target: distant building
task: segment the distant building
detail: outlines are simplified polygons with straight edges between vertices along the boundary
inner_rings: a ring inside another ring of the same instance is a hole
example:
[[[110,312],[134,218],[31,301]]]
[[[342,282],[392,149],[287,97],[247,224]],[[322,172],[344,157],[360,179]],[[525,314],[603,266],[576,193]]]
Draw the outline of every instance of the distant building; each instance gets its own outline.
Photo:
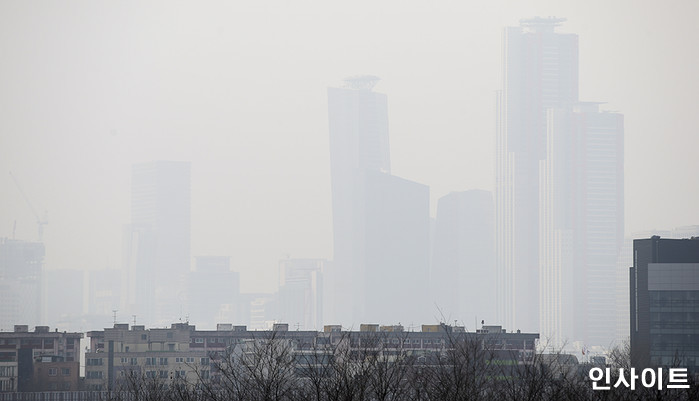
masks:
[[[190,320],[200,322],[200,326],[215,327],[216,322],[222,320],[220,316],[222,310],[229,311],[226,320],[239,321],[242,317],[240,295],[240,274],[230,270],[230,256],[197,256],[196,261],[196,271],[189,273],[188,287],[189,289],[187,314]]]
[[[134,165],[132,169],[131,196],[131,223],[126,229],[124,241],[124,263],[128,279],[127,283],[130,314],[138,315],[140,321],[154,324],[168,322],[179,318],[186,306],[187,298],[186,281],[190,271],[190,162],[156,161]]]
[[[278,296],[280,319],[290,323],[294,329],[307,330],[319,330],[322,326],[323,311],[324,279],[324,272],[327,261],[323,259],[284,259],[279,262],[279,291]]]
[[[599,111],[598,102],[579,102],[565,107],[547,110],[548,119],[546,156],[540,165],[539,238],[540,331],[556,348],[580,339],[589,345],[609,346],[615,340],[616,317],[607,311],[615,302],[615,282],[609,278],[609,273],[615,270],[624,235],[624,144],[623,114]]]
[[[508,327],[539,330],[539,299],[540,295],[539,260],[539,206],[540,186],[539,165],[546,157],[547,109],[563,107],[578,102],[578,35],[555,32],[556,27],[565,19],[538,18],[520,20],[520,26],[505,28],[503,39],[503,88],[497,95],[495,208],[496,212],[497,319]]]
[[[48,326],[37,326],[32,333],[27,325],[14,325],[14,331],[8,332],[0,332],[0,391],[20,391],[18,392],[53,390],[54,383],[57,390],[77,390],[77,382],[80,357],[80,339],[84,337],[82,333],[51,332]]]
[[[400,318],[397,314],[422,320],[425,315],[420,311],[429,309],[428,291],[429,241],[429,187],[391,175],[387,109],[387,96],[372,91],[379,78],[371,76],[360,76],[346,79],[344,88],[328,88],[328,106],[333,218],[334,258],[329,274],[333,296],[330,317],[348,327],[364,320]]]
[[[387,95],[372,91],[379,78],[370,76],[361,76],[347,79],[343,88],[328,88],[328,109],[332,200],[334,250],[332,278],[334,288],[332,302],[336,321],[341,321],[348,325],[361,320],[363,309],[363,303],[358,297],[363,293],[364,267],[363,215],[360,192],[363,185],[366,171],[380,172],[391,174],[388,126]],[[355,302],[346,302],[347,299],[355,299]]]
[[[688,368],[690,372],[699,372],[699,238],[685,239],[667,239],[654,236],[649,239],[634,239],[634,264],[630,271],[630,321],[631,363],[637,368],[660,366],[676,366]]]
[[[88,302],[87,309],[91,325],[94,324],[98,327],[102,326],[106,322],[112,321],[113,317],[113,310],[119,310],[126,311],[126,287],[124,282],[126,278],[121,269],[103,269],[99,270],[91,270],[87,272],[88,276]]]
[[[40,326],[43,322],[43,299],[44,263],[45,249],[43,243],[1,238],[0,243],[0,330],[12,330],[13,322],[25,322]]]
[[[445,321],[457,320],[474,330],[482,319],[488,322],[495,321],[494,205],[491,191],[471,190],[462,192],[453,192],[439,199],[434,237],[430,279],[432,299],[441,310]]]
[[[85,271],[74,269],[45,270],[46,284],[45,288],[46,310],[46,323],[53,326],[67,327],[80,327],[78,323],[84,315],[84,281]]]

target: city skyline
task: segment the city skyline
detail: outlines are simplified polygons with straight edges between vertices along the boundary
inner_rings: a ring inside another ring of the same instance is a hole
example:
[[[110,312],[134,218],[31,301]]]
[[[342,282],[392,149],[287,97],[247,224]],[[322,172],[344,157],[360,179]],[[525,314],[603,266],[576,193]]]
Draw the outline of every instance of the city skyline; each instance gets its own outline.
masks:
[[[698,138],[686,134],[696,124],[688,94],[695,93],[697,57],[682,50],[693,34],[682,29],[694,6],[680,3],[665,7],[620,2],[602,7],[609,13],[592,13],[594,7],[540,2],[530,6],[503,2],[472,16],[467,7],[429,9],[410,4],[370,6],[364,3],[326,23],[334,8],[300,6],[266,10],[253,8],[212,10],[179,6],[164,10],[167,19],[158,17],[159,7],[145,8],[141,17],[126,17],[126,6],[89,6],[84,11],[102,24],[91,31],[87,21],[70,19],[80,6],[45,9],[34,14],[11,2],[3,4],[5,50],[3,104],[14,105],[4,109],[0,171],[12,171],[41,216],[47,210],[49,224],[45,226],[46,268],[94,270],[121,265],[121,225],[128,221],[129,165],[150,160],[190,160],[193,166],[192,255],[231,255],[231,265],[240,271],[247,292],[271,291],[274,285],[259,272],[276,275],[276,262],[283,257],[332,257],[329,161],[327,154],[326,89],[351,74],[372,73],[383,78],[376,90],[390,95],[389,119],[392,127],[392,173],[430,186],[431,216],[435,216],[437,200],[450,192],[477,188],[493,190],[493,91],[498,88],[502,27],[516,25],[521,17],[557,15],[568,19],[560,30],[580,36],[580,99],[606,99],[605,109],[623,111],[627,120],[626,232],[691,224],[699,219],[693,207],[699,195],[693,186],[682,185],[696,168],[692,152]],[[1,174],[0,185],[3,189],[0,219],[1,236],[36,239],[36,221],[8,174]],[[267,31],[252,42],[272,46],[269,53],[234,39],[239,31],[222,18],[234,12],[252,22],[270,16],[271,23],[259,26]],[[274,26],[308,23],[308,30],[283,29],[300,47],[293,52],[282,52]],[[645,181],[666,169],[680,172],[647,188]],[[342,34],[340,27],[350,27],[359,22],[367,23],[366,31]],[[667,197],[678,200],[673,208],[662,207]],[[318,48],[326,49],[329,58],[313,56]],[[433,31],[411,30],[415,26],[434,27]],[[158,35],[149,27],[162,23]],[[191,30],[206,20],[204,30]],[[327,31],[326,41],[314,36]],[[663,26],[649,34],[648,26]],[[120,45],[129,38],[134,47]]]

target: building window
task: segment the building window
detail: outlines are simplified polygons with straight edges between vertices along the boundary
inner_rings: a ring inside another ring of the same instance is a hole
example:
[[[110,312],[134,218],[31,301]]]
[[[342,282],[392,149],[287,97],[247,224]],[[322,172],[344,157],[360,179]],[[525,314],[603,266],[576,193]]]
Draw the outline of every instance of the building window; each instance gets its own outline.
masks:
[[[159,358],[159,364],[162,365],[168,365],[168,358]]]
[[[70,374],[70,368],[61,368],[61,374],[64,376],[69,376]]]
[[[159,378],[163,379],[167,379],[168,377],[168,371],[166,370],[160,370],[159,373]]]
[[[123,364],[127,364],[129,359],[124,357],[121,358],[121,363]]]
[[[182,363],[184,362],[184,358],[182,357],[176,357],[176,363]]]
[[[62,388],[65,391],[69,391],[70,389],[70,382],[64,382]]]
[[[48,371],[48,375],[51,376],[57,376],[57,368],[49,368]]]
[[[156,371],[152,370],[148,370],[147,372],[146,370],[146,378],[150,378],[151,379],[156,378]]]
[[[209,358],[207,357],[205,357],[200,359],[200,364],[203,365],[209,365]]]
[[[195,338],[195,343],[200,344],[204,342],[204,339],[199,337],[197,338]]]
[[[187,363],[194,363],[195,358],[193,357],[187,357],[186,360]]]
[[[102,379],[103,376],[102,371],[88,371],[86,375],[88,379]]]
[[[137,358],[131,358],[130,360],[130,364],[134,366],[137,365]]]
[[[152,366],[156,365],[156,358],[154,357],[147,357],[146,360],[146,365],[148,366]]]
[[[87,361],[87,366],[99,366],[103,365],[103,361],[102,358],[88,358]]]
[[[172,339],[173,337],[173,333],[171,332],[167,332],[167,337],[168,339]]]
[[[147,340],[147,336],[146,334],[142,334],[141,336],[141,340]]]
[[[209,370],[202,370],[200,373],[201,379],[208,379],[210,378],[210,374]]]
[[[175,344],[168,344],[168,350],[171,351],[175,351]]]

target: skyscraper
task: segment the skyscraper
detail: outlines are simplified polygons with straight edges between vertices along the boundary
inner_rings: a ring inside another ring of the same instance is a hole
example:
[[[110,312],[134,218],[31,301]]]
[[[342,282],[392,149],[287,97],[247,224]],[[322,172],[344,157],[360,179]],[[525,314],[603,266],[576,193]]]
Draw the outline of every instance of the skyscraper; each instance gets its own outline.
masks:
[[[497,95],[496,156],[496,237],[497,309],[499,322],[507,327],[532,331],[539,330],[539,164],[546,156],[546,143],[547,109],[569,106],[578,101],[578,39],[576,35],[557,33],[554,28],[565,20],[553,18],[533,18],[520,21],[520,27],[507,27],[504,32],[503,61],[503,88]]]
[[[328,112],[331,173],[334,259],[332,276],[335,282],[343,284],[335,286],[333,305],[336,319],[349,323],[356,321],[362,314],[363,306],[361,302],[345,302],[352,298],[352,294],[362,290],[362,283],[364,271],[362,242],[363,224],[360,198],[359,194],[363,185],[365,171],[374,171],[390,173],[390,156],[388,136],[387,98],[385,94],[373,92],[373,88],[378,81],[378,77],[368,76],[346,78],[344,88],[328,88]]]
[[[334,244],[334,258],[329,276],[334,277],[332,306],[336,323],[358,324],[367,319],[391,319],[385,315],[387,310],[401,310],[393,307],[389,308],[385,302],[398,306],[401,302],[414,303],[420,290],[413,281],[422,282],[426,294],[429,257],[429,190],[426,186],[391,175],[386,95],[371,91],[379,78],[371,76],[360,76],[346,79],[344,88],[328,88],[328,101]],[[415,320],[419,318],[416,309],[412,315]]]
[[[190,162],[157,161],[134,165],[132,171],[131,196],[131,223],[126,231],[124,248],[126,265],[128,270],[128,287],[131,313],[138,315],[145,324],[156,324],[161,321],[170,322],[181,316],[187,303],[186,286],[186,278],[190,271]]]
[[[599,111],[597,103],[581,102],[566,108],[548,109],[547,149],[545,159],[540,162],[539,256],[540,277],[540,333],[558,347],[570,341],[582,340],[591,345],[609,346],[614,340],[616,317],[607,311],[615,304],[615,282],[610,275],[616,268],[617,259],[623,243],[624,214],[623,201],[623,115],[616,113]]]
[[[468,329],[475,330],[479,321],[495,322],[494,220],[493,199],[491,191],[470,190],[461,192],[453,192],[439,199],[433,245],[430,283],[432,287],[432,298],[439,307],[446,321],[455,320],[462,321]]]

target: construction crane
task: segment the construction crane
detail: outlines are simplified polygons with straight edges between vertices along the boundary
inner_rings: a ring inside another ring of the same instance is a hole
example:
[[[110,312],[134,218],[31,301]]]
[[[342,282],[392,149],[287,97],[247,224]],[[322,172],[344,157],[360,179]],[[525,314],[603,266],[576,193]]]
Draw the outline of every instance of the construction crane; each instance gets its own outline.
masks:
[[[39,242],[43,242],[43,226],[48,224],[47,215],[45,211],[43,217],[40,217],[24,192],[21,187],[16,177],[10,172],[9,173],[22,196],[31,210],[36,219],[38,228],[38,238]],[[14,235],[14,228],[13,230],[13,237]]]

